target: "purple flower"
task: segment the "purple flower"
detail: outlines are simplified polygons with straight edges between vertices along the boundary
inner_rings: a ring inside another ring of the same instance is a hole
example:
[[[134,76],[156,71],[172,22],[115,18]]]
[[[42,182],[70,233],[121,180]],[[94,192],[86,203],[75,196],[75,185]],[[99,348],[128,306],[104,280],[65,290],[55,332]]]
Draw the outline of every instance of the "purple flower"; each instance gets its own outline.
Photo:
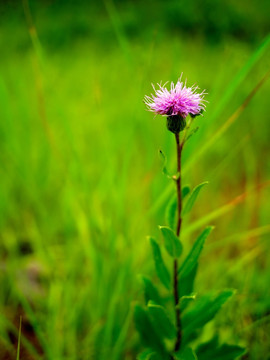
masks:
[[[170,91],[165,86],[158,83],[159,89],[155,89],[154,85],[152,85],[155,93],[150,96],[145,96],[144,101],[148,108],[148,110],[156,113],[161,115],[172,116],[177,115],[186,118],[190,114],[195,116],[200,114],[201,112],[205,110],[204,98],[205,92],[198,93],[196,92],[199,88],[197,86],[187,87],[182,81],[181,83],[181,77],[175,85],[172,81]]]

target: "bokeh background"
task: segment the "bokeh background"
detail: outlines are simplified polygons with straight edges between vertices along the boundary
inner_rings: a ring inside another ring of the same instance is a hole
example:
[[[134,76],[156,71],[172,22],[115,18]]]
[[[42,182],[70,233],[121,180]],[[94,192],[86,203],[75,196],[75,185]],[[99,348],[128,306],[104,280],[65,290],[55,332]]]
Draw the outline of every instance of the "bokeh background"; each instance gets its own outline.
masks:
[[[248,352],[243,359],[270,359],[269,222],[269,142],[270,138],[269,103],[270,7],[270,1],[230,0],[152,0],[52,1],[9,1],[0,2],[0,355],[0,359],[15,359],[20,319],[22,315],[21,359],[60,359],[132,360],[141,349],[139,338],[134,328],[132,314],[134,303],[143,301],[143,293],[138,274],[144,274],[155,279],[151,250],[146,238],[149,234],[159,237],[157,225],[163,225],[165,207],[174,191],[173,184],[162,174],[158,150],[162,149],[167,156],[170,172],[175,170],[175,146],[173,136],[166,130],[165,119],[146,112],[142,99],[152,91],[151,83],[176,81],[182,73],[189,86],[195,83],[208,92],[207,112],[195,122],[201,128],[190,140],[184,152],[183,167],[183,183],[193,186],[208,179],[209,185],[203,189],[192,214],[185,222],[182,239],[188,249],[204,225],[217,226],[205,246],[195,287],[199,294],[228,287],[237,289],[237,294],[200,337],[206,341],[218,330],[221,340],[247,346]]]

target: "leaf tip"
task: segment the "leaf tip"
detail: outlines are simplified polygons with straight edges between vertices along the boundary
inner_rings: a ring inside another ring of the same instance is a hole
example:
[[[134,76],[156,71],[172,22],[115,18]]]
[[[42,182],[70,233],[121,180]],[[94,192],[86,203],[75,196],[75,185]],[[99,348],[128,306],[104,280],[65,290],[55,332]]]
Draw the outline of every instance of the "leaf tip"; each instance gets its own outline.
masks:
[[[155,242],[155,240],[152,236],[148,235],[149,236],[146,236],[147,241],[151,244]]]

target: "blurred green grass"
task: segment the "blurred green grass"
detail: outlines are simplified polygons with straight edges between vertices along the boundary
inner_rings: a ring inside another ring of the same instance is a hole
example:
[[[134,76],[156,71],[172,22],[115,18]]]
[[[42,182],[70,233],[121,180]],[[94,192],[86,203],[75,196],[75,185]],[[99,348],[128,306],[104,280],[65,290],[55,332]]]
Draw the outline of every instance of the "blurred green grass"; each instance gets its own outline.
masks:
[[[151,82],[174,81],[183,73],[190,85],[196,83],[208,92],[207,113],[196,122],[201,128],[190,141],[184,154],[184,182],[193,185],[208,179],[211,184],[201,194],[193,216],[187,220],[185,240],[188,248],[198,229],[191,231],[196,221],[214,212],[211,222],[216,228],[205,250],[196,287],[200,293],[225,287],[238,288],[238,295],[202,336],[206,339],[218,327],[223,340],[240,343],[249,347],[250,359],[264,359],[269,352],[269,243],[269,190],[266,183],[269,179],[269,136],[268,109],[270,84],[266,81],[233,124],[199,157],[195,158],[261,80],[269,68],[269,38],[263,39],[264,27],[252,38],[237,38],[223,28],[215,41],[202,30],[187,33],[161,22],[162,8],[169,12],[176,3],[158,3],[154,13],[159,15],[144,26],[140,23],[150,11],[149,3],[142,18],[137,18],[143,4],[106,2],[102,6],[97,4],[63,7],[63,3],[31,3],[28,21],[29,31],[23,7],[4,9],[0,38],[1,59],[0,78],[0,199],[0,268],[0,307],[0,359],[15,357],[20,315],[23,315],[21,346],[21,359],[33,358],[56,359],[134,359],[139,349],[138,337],[132,323],[133,302],[143,297],[137,273],[154,275],[146,234],[157,235],[157,224],[164,225],[164,207],[170,195],[170,184],[160,171],[158,149],[162,149],[170,160],[170,169],[174,168],[174,139],[165,129],[164,119],[146,113],[142,98],[151,92]],[[243,193],[249,194],[237,205],[224,206]],[[126,23],[131,15],[134,22],[132,32]],[[221,217],[214,211],[221,208]],[[218,32],[214,26],[214,39]]]

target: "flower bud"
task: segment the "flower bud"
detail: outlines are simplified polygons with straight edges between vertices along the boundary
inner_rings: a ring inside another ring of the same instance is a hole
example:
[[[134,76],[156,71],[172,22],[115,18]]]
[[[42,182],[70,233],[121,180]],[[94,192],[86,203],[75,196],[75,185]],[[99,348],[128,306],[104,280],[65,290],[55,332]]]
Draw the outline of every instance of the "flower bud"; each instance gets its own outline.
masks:
[[[183,131],[186,125],[186,119],[179,115],[171,115],[167,117],[167,126],[168,130],[174,133],[174,134],[178,134],[181,131]]]

